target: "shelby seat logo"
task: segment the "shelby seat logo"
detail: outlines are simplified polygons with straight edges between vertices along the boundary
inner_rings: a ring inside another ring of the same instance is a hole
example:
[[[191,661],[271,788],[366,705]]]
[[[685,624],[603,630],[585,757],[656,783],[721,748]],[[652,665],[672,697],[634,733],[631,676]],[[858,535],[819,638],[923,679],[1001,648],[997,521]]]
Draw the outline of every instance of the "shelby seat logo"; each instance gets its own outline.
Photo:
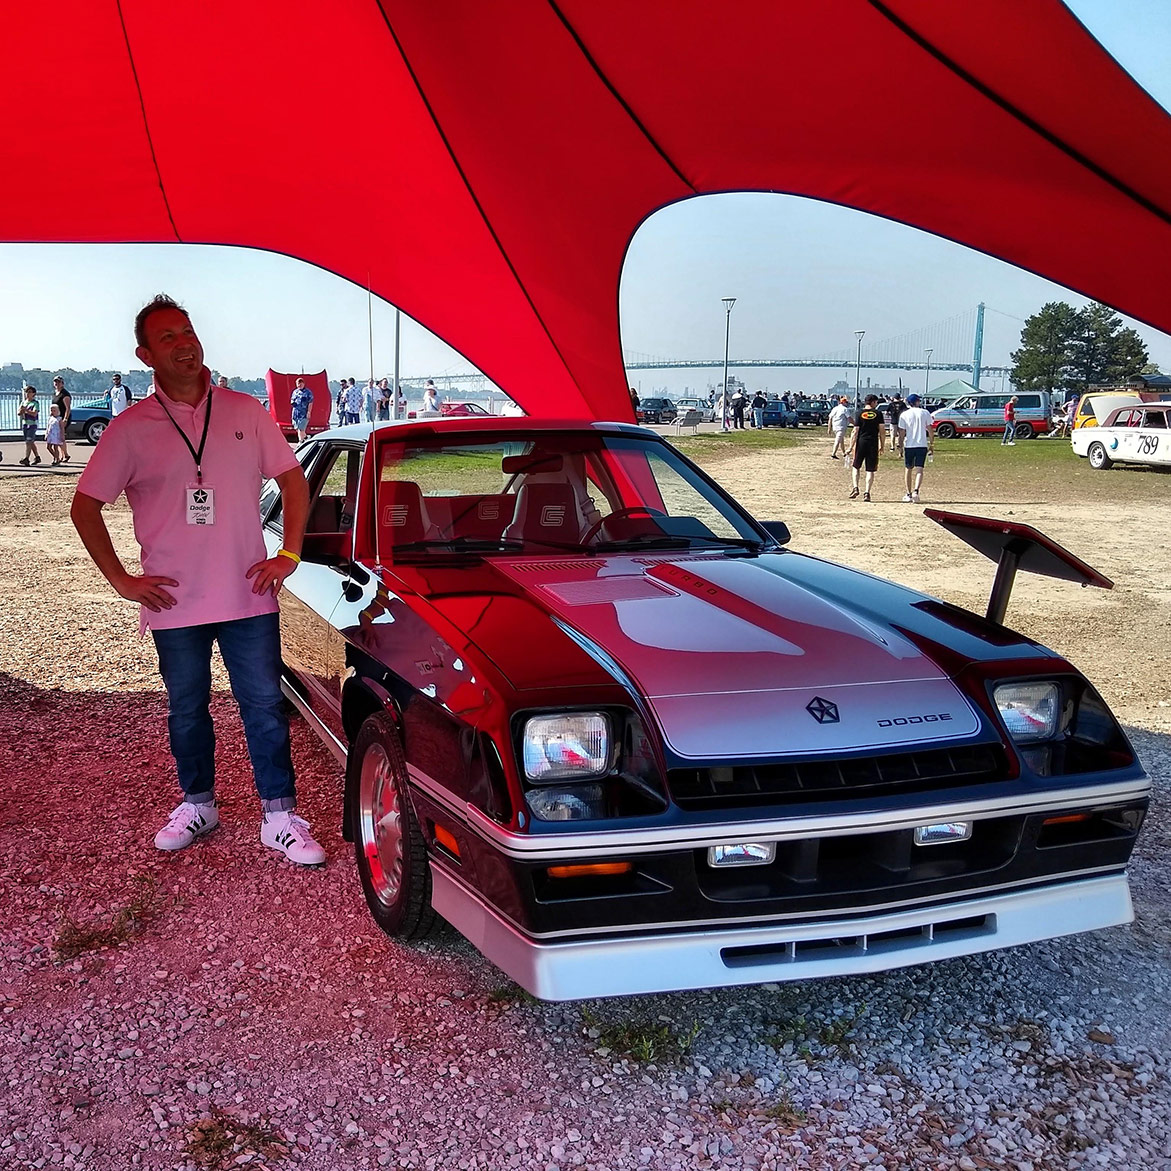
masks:
[[[929,713],[880,719],[877,722],[878,726],[885,728],[896,726],[916,725],[920,724],[952,721],[952,713]]]

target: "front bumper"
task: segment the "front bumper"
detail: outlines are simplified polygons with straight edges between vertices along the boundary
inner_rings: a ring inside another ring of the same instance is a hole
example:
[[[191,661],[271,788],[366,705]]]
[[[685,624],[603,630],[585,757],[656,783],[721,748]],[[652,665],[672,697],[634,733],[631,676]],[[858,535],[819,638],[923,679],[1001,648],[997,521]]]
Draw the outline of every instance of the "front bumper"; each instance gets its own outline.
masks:
[[[633,934],[544,944],[521,933],[443,867],[432,865],[433,907],[480,950],[482,954],[533,995],[548,1000],[568,1000],[868,973],[982,952],[1127,923],[1134,918],[1125,872],[1023,890],[945,902],[901,911],[857,917],[833,917],[785,925]]]

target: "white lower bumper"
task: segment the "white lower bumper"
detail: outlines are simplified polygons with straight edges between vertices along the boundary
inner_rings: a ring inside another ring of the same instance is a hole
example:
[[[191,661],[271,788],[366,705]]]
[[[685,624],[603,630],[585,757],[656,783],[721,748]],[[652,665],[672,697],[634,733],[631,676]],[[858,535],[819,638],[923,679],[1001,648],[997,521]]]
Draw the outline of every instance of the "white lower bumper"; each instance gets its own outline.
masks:
[[[867,973],[981,952],[1131,922],[1134,916],[1125,874],[1077,880],[1034,890],[993,895],[857,919],[830,919],[771,927],[732,928],[545,944],[526,937],[443,869],[432,866],[434,907],[493,963],[533,995],[548,1000],[570,1000]]]

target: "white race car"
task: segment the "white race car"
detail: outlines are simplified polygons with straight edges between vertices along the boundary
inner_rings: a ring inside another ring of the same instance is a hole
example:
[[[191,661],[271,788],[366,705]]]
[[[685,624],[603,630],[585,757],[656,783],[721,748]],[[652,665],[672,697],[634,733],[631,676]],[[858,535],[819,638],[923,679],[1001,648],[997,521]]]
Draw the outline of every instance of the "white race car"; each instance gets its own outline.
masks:
[[[1154,466],[1171,464],[1171,402],[1121,406],[1110,413],[1102,426],[1074,430],[1071,442],[1075,454],[1089,459],[1091,467],[1097,470],[1109,469],[1116,462],[1145,464]]]

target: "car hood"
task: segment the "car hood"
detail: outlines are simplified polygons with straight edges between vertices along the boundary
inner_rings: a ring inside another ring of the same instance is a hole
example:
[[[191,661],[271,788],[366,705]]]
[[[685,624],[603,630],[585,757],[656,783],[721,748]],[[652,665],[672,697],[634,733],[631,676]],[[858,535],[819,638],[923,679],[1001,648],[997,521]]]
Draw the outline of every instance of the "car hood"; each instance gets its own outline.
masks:
[[[668,745],[681,757],[699,759],[830,753],[954,739],[976,733],[981,725],[975,711],[941,668],[892,626],[876,623],[784,576],[781,557],[667,556],[550,560],[494,559],[494,567],[518,585],[588,649],[626,675],[650,704]],[[858,574],[860,589],[870,579]]]

